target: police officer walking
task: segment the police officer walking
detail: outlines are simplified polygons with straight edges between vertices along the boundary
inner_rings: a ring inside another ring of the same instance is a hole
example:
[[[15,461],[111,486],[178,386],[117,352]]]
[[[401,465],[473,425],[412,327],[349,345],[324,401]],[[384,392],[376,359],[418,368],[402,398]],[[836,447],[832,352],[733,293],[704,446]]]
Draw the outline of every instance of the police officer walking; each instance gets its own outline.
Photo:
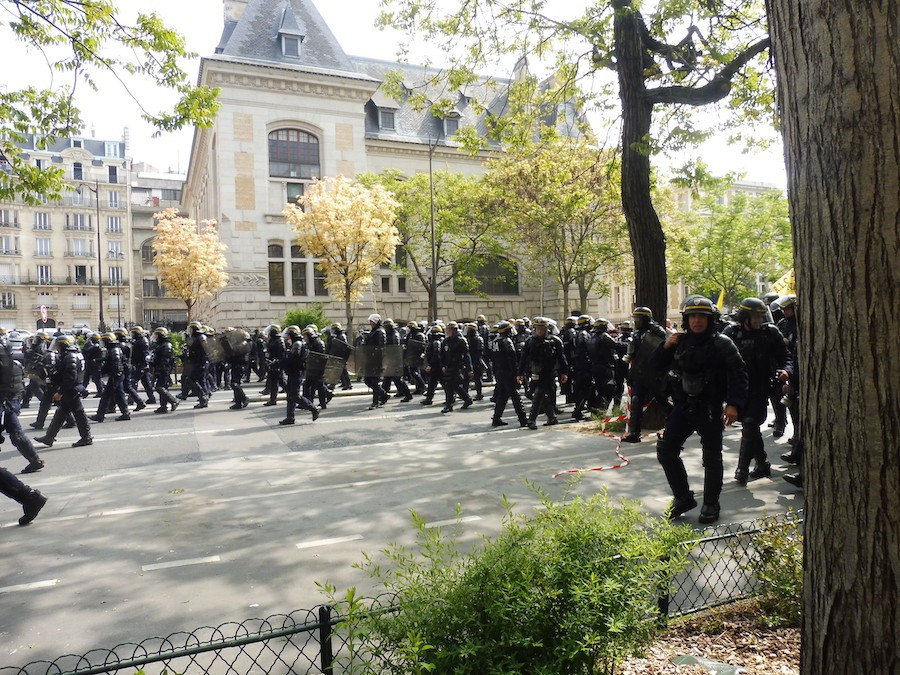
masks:
[[[168,329],[159,326],[153,333],[151,347],[150,366],[152,373],[153,389],[156,393],[159,400],[159,407],[153,411],[158,414],[165,414],[176,409],[180,402],[169,390],[171,373],[175,363],[174,347],[171,343]]]
[[[651,350],[644,346],[645,341],[650,347],[654,347],[660,342],[666,339],[667,334],[664,328],[653,320],[652,311],[647,307],[641,306],[634,309],[632,314],[634,322],[634,331],[625,360],[629,365],[627,380],[631,390],[630,416],[628,423],[628,433],[621,439],[625,442],[632,443],[641,443],[642,419],[645,405],[655,399],[662,402],[661,392],[654,391],[651,384],[642,378],[635,377],[635,372],[639,364],[643,366],[641,359],[647,357]]]
[[[44,463],[36,452],[31,441],[24,433],[18,416],[21,397],[24,390],[24,376],[22,367],[14,360],[5,338],[5,330],[0,342],[0,416],[2,416],[2,428],[9,436],[12,443],[29,463],[21,472],[25,474],[39,471],[44,467]]]
[[[123,350],[112,333],[104,333],[101,338],[105,349],[105,354],[102,369],[107,378],[99,403],[97,414],[90,416],[91,420],[102,423],[108,411],[114,410],[114,405],[118,405],[121,415],[115,419],[121,421],[131,420],[124,389],[125,363]]]
[[[445,328],[446,336],[441,344],[440,355],[445,397],[445,404],[441,411],[443,413],[452,413],[457,395],[463,400],[462,409],[467,409],[474,403],[466,388],[466,376],[471,377],[473,373],[472,363],[467,342],[459,333],[458,323],[454,321],[449,321]]]
[[[544,425],[551,426],[558,423],[555,401],[557,377],[564,385],[568,380],[568,366],[563,351],[563,345],[560,339],[549,332],[550,321],[544,317],[535,317],[532,323],[535,332],[525,342],[518,366],[517,380],[520,385],[529,380],[532,385],[532,404],[528,417],[528,429],[537,430],[536,422],[537,416],[542,412],[546,412],[548,420]]]
[[[771,472],[760,428],[766,417],[769,397],[773,381],[783,376],[785,380],[793,369],[788,351],[779,330],[768,321],[768,309],[761,299],[751,297],[742,299],[735,317],[737,323],[729,326],[722,332],[735,343],[747,368],[749,380],[748,400],[741,410],[741,442],[737,468],[733,478],[744,485],[747,481],[769,476]],[[748,466],[753,459],[754,465],[752,471]]]
[[[492,427],[506,426],[508,422],[502,421],[502,416],[508,400],[512,400],[513,406],[521,427],[528,426],[528,420],[518,390],[516,379],[518,357],[511,335],[513,329],[511,324],[504,320],[496,324],[496,335],[489,341],[490,361],[495,381],[494,396],[494,409],[492,421]]]
[[[293,425],[295,421],[295,412],[297,407],[311,411],[313,421],[319,418],[319,410],[301,393],[301,387],[303,383],[303,374],[306,368],[306,360],[307,348],[303,339],[302,333],[298,326],[293,325],[288,327],[285,331],[290,342],[283,361],[283,369],[286,376],[286,382],[287,410],[285,419],[280,420],[279,425]]]
[[[701,440],[704,475],[703,504],[698,522],[708,524],[718,520],[720,513],[719,499],[722,487],[723,473],[722,447],[724,424],[729,426],[739,418],[740,408],[746,403],[748,388],[747,369],[734,343],[716,331],[714,322],[715,314],[712,302],[706,298],[698,297],[688,302],[682,310],[684,333],[672,333],[652,353],[649,364],[661,372],[672,371],[675,404],[668,417],[663,435],[657,444],[657,458],[663,469],[674,498],[669,511],[669,519],[675,519],[697,506],[681,456],[684,443],[692,433],[697,432]]]
[[[438,385],[441,381],[441,345],[444,338],[442,325],[438,324],[431,327],[428,336],[428,343],[425,353],[425,370],[427,377],[427,388],[423,399],[420,403],[423,405],[432,405],[435,392]]]
[[[67,417],[72,413],[80,435],[79,440],[72,444],[72,447],[90,446],[93,442],[90,431],[90,426],[82,402],[82,396],[86,391],[80,376],[78,350],[71,335],[57,338],[56,347],[58,355],[57,367],[51,375],[50,380],[56,391],[52,398],[58,405],[45,435],[41,437],[35,437],[34,440],[48,446],[52,446],[58,433]]]

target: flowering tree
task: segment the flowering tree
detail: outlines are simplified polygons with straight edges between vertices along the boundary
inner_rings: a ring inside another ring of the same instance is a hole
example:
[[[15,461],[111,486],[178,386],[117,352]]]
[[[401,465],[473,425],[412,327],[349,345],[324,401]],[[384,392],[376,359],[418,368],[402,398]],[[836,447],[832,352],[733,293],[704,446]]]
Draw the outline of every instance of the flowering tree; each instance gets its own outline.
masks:
[[[161,281],[169,294],[185,302],[189,321],[195,319],[192,315],[199,300],[211,297],[227,284],[226,261],[224,253],[227,247],[220,241],[215,220],[201,221],[199,228],[194,220],[178,216],[178,209],[170,208],[153,216],[157,221],[155,238],[153,243],[154,261],[158,268]]]
[[[400,241],[398,229],[393,225],[399,204],[386,189],[378,185],[367,187],[342,175],[316,182],[299,200],[299,205],[288,204],[284,210],[285,219],[294,225],[298,244],[303,250],[320,259],[319,264],[325,276],[325,284],[331,294],[345,302],[347,325],[352,325],[352,304],[360,300],[366,287],[370,285],[373,271],[381,264],[390,262]]]

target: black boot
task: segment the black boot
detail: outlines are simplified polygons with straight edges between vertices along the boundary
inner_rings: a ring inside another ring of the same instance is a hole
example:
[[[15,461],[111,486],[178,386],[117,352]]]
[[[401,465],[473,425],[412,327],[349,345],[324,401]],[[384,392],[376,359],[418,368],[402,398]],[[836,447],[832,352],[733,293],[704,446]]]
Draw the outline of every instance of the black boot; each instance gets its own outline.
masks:
[[[751,439],[742,437],[739,450],[738,463],[734,476],[735,481],[742,485],[746,485],[749,475],[749,467],[753,454]]]

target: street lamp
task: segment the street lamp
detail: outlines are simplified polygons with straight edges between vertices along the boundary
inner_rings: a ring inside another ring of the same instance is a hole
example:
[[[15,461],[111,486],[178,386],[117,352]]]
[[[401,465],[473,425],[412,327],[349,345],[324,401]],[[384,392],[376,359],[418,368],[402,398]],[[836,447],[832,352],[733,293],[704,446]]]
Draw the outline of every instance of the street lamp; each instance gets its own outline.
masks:
[[[114,276],[116,288],[117,325],[119,328],[123,327],[121,315],[121,303],[120,280],[122,270],[120,266]],[[118,260],[124,260],[125,255],[123,251],[116,250],[110,245],[108,252],[110,258]],[[115,268],[110,267],[111,270]]]
[[[102,260],[100,241],[100,212],[99,189],[99,181],[95,179],[93,188],[88,184],[83,184],[79,185],[79,189],[84,187],[94,193],[97,219],[96,224],[97,254],[98,289],[99,311],[99,324],[98,329],[101,333],[105,331],[103,308]]]

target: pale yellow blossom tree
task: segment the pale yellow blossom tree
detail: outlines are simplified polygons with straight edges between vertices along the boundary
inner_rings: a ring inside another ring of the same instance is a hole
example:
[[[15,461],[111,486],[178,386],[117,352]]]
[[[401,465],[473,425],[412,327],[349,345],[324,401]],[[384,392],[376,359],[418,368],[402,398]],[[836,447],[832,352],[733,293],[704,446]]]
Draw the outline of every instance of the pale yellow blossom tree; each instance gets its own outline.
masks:
[[[298,244],[306,252],[320,259],[319,264],[325,276],[325,285],[333,296],[345,302],[347,325],[352,326],[353,317],[352,306],[361,299],[366,288],[371,284],[373,272],[379,265],[393,261],[396,248],[400,242],[399,233],[394,223],[399,205],[388,190],[378,185],[367,187],[342,175],[316,182],[299,200],[299,205],[288,204],[284,210],[285,219],[294,225]]]
[[[226,245],[220,241],[215,220],[201,221],[199,227],[194,220],[178,216],[178,209],[171,208],[153,215],[157,222],[155,227],[156,235],[153,242],[154,262],[158,269],[160,279],[168,294],[185,302],[189,321],[194,320],[193,314],[199,300],[211,297],[225,286],[229,280],[226,271],[227,262],[225,255]]]

